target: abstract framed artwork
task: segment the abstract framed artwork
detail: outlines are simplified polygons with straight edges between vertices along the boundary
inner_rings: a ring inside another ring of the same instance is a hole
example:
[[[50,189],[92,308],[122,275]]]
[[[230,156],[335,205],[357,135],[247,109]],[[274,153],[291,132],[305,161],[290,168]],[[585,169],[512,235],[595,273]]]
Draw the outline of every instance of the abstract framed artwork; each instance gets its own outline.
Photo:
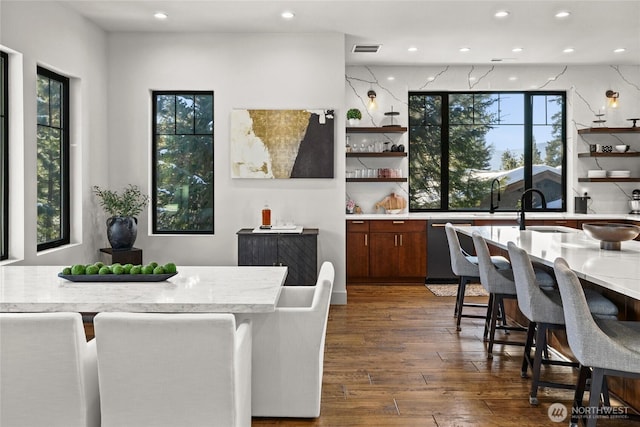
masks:
[[[233,109],[231,116],[231,145],[230,150],[232,178],[280,179],[297,178],[334,178],[334,110],[328,109],[273,110],[263,109]]]

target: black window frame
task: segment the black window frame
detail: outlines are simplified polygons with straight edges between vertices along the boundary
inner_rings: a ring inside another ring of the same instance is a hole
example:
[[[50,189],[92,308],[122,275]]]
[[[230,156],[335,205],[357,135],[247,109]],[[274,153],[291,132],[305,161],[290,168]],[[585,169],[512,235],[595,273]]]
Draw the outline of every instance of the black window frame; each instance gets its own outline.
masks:
[[[0,56],[2,64],[0,68],[0,73],[2,73],[0,80],[2,94],[1,97],[2,108],[0,110],[0,119],[2,122],[2,133],[1,137],[3,142],[0,147],[2,158],[1,164],[2,184],[0,191],[0,197],[2,197],[2,208],[0,212],[1,217],[0,220],[2,236],[0,244],[0,260],[8,259],[9,255],[9,72],[9,54],[0,50]]]
[[[37,76],[43,76],[61,83],[62,87],[62,101],[61,105],[62,115],[60,127],[62,131],[62,135],[60,147],[61,165],[60,177],[61,181],[61,236],[57,239],[37,244],[37,252],[70,244],[70,137],[70,79],[67,77],[40,66],[37,66]]]
[[[562,123],[563,131],[561,136],[562,144],[562,172],[561,176],[562,198],[562,206],[558,208],[536,208],[536,211],[545,212],[567,212],[567,91],[511,91],[506,90],[502,91],[409,91],[407,105],[411,96],[418,95],[440,96],[442,101],[441,110],[449,112],[449,95],[464,94],[524,94],[524,139],[525,145],[524,150],[524,189],[531,188],[533,181],[532,169],[533,151],[533,107],[532,102],[533,96],[560,96],[562,100]],[[449,114],[443,114],[441,124],[441,163],[440,208],[415,208],[409,207],[409,212],[487,212],[489,209],[450,209],[448,189],[449,171]],[[531,211],[534,195],[530,193],[525,197],[525,209]],[[502,209],[498,212],[518,212],[518,209]],[[409,141],[411,141],[411,126],[409,126]]]
[[[212,98],[212,117],[213,125],[211,133],[212,142],[211,163],[211,170],[214,171],[215,157],[215,95],[213,90],[153,90],[151,94],[152,110],[152,118],[151,122],[152,130],[152,156],[152,181],[151,202],[152,222],[151,226],[152,230],[152,234],[163,235],[215,235],[215,178],[212,184],[212,201],[211,199],[213,213],[211,223],[211,230],[160,230],[158,227],[158,206],[157,191],[158,181],[157,166],[158,162],[157,147],[157,140],[158,136],[157,127],[157,97],[165,95],[181,96],[188,95],[194,96],[199,95],[210,95]],[[205,134],[193,134],[188,135],[203,135]]]

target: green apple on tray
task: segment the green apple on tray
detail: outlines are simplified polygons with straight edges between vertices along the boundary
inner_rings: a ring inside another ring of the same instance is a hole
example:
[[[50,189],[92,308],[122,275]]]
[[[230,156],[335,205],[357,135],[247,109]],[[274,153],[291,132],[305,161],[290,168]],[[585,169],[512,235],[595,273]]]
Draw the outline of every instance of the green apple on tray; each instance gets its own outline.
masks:
[[[75,264],[69,267],[65,267],[60,274],[65,275],[71,275],[75,276],[84,275],[132,275],[143,274],[147,275],[156,274],[170,274],[177,273],[177,268],[175,263],[170,262],[160,266],[156,261],[145,265],[139,265],[115,263],[111,265],[105,265],[101,262],[97,262],[89,265]]]

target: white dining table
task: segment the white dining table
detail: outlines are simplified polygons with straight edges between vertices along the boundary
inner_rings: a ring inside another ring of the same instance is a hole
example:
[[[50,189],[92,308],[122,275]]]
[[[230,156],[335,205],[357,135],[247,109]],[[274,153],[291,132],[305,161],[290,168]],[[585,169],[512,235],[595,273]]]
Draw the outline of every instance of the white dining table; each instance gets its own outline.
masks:
[[[606,250],[600,248],[600,242],[586,235],[582,230],[565,227],[545,226],[531,227],[525,230],[519,230],[519,226],[460,226],[454,224],[455,230],[470,237],[474,231],[478,232],[488,243],[506,250],[508,241],[512,241],[519,247],[527,252],[532,260],[552,268],[556,258],[561,257],[565,259],[570,267],[578,277],[592,283],[635,299],[640,300],[640,241],[622,241],[620,250]]]
[[[73,282],[57,276],[64,266],[1,266],[0,271],[0,312],[58,312],[62,311],[88,313],[121,311],[130,312],[182,312],[201,313],[205,312],[248,313],[265,313],[274,311],[287,274],[287,267],[233,266],[178,266],[178,274],[164,281],[152,282]]]

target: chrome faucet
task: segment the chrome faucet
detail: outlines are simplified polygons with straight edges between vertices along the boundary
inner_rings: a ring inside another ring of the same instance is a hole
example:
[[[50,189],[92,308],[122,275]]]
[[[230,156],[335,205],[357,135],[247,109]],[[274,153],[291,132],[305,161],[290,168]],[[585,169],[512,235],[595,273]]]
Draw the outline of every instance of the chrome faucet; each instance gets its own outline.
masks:
[[[526,194],[533,192],[539,194],[541,199],[542,209],[546,209],[546,200],[543,193],[539,190],[534,188],[529,188],[524,191],[521,196],[520,208],[520,212],[519,229],[522,230],[526,230],[525,223],[525,198]]]
[[[500,181],[496,178],[495,177],[491,183],[490,194],[490,204],[489,213],[492,214],[496,211],[495,210],[499,208],[499,203],[497,203],[494,207],[493,203],[494,199],[494,184],[497,184],[498,188],[496,189],[498,190],[497,195],[497,202],[500,202]]]

